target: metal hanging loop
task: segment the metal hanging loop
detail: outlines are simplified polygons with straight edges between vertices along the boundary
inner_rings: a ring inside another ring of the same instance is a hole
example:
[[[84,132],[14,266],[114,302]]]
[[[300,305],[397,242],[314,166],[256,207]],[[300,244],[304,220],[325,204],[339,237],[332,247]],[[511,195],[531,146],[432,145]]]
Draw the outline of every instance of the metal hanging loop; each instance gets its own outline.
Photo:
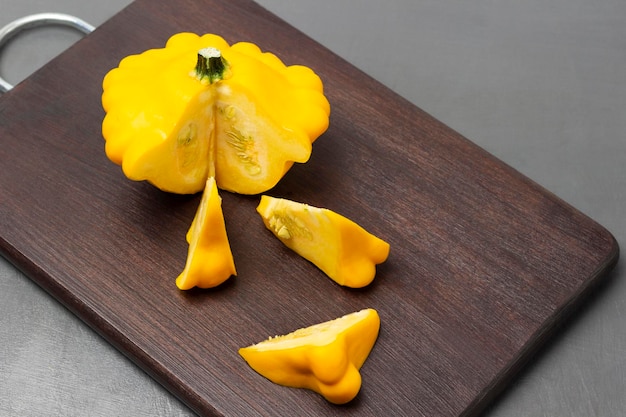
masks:
[[[35,27],[56,25],[69,26],[85,34],[91,33],[95,27],[84,21],[76,17],[61,13],[40,13],[23,17],[15,20],[0,29],[0,53],[4,46],[9,40],[22,31]],[[0,75],[0,93],[4,93],[12,89],[13,85],[6,81]]]

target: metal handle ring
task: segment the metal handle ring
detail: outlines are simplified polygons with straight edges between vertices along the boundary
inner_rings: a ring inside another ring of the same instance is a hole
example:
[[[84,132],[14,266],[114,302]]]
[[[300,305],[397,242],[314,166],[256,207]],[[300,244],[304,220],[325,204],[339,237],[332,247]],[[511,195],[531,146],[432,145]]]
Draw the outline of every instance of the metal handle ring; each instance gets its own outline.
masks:
[[[55,25],[69,26],[85,34],[88,34],[93,31],[95,27],[84,21],[76,17],[70,15],[59,13],[40,13],[23,17],[15,20],[0,29],[0,53],[4,46],[9,40],[22,31],[35,27]],[[13,85],[6,81],[0,75],[0,93],[6,92],[12,89]]]

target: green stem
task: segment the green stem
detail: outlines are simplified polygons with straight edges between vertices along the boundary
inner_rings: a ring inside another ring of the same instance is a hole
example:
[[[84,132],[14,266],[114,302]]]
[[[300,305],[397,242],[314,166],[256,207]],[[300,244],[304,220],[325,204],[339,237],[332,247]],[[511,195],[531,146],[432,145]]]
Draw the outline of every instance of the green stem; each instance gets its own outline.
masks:
[[[211,84],[224,78],[225,73],[228,68],[228,63],[222,56],[220,50],[212,47],[208,47],[200,50],[198,53],[198,58],[195,70],[199,80],[206,80]]]

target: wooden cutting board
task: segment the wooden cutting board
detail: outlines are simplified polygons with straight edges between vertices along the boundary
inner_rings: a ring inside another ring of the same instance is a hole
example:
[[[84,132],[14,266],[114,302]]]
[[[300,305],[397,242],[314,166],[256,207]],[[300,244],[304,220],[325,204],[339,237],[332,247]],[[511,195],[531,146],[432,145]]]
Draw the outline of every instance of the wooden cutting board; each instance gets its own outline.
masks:
[[[3,255],[192,408],[202,415],[472,416],[479,413],[618,260],[618,247],[612,235],[598,224],[251,1],[243,0],[138,0],[0,99],[0,248]],[[267,194],[326,207],[348,216],[391,244],[391,254],[370,287],[357,291],[337,286],[309,263],[288,250],[265,229],[255,209],[260,197],[221,193],[238,276],[216,290],[180,292],[173,283],[184,264],[187,246],[184,237],[200,198],[165,194],[147,184],[128,181],[104,155],[100,126],[103,114],[100,104],[101,78],[125,56],[163,45],[171,34],[182,31],[219,33],[230,42],[249,40],[280,56],[286,63],[310,65],[322,78],[332,108],[331,127],[315,144],[310,163],[295,166],[277,187]],[[347,406],[333,406],[312,392],[275,385],[253,372],[238,355],[237,348],[366,307],[378,309],[382,322],[380,337],[362,369],[363,385],[359,396]]]

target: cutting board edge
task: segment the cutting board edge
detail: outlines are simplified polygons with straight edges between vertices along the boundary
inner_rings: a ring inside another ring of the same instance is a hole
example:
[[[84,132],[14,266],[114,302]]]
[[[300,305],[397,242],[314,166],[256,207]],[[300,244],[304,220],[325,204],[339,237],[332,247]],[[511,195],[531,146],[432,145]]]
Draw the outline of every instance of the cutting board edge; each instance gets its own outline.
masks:
[[[152,361],[149,354],[140,349],[133,341],[111,323],[107,321],[85,302],[60,285],[60,281],[37,266],[36,263],[10,245],[6,239],[0,237],[0,255],[31,281],[65,308],[126,358],[179,400],[195,412],[204,415],[221,415],[211,406],[185,388],[183,383],[172,381],[179,381],[175,374],[168,372],[166,367],[162,366],[156,361]]]
[[[528,366],[537,355],[541,355],[548,348],[556,333],[567,330],[564,324],[573,325],[573,319],[588,303],[593,301],[598,292],[612,281],[612,273],[620,261],[620,246],[614,235],[606,228],[589,217],[584,215],[598,226],[610,242],[609,248],[604,261],[599,266],[595,272],[591,274],[584,285],[579,287],[580,291],[571,297],[557,309],[551,317],[546,320],[519,353],[516,359],[510,363],[508,367],[503,368],[500,374],[470,403],[466,409],[459,417],[475,417],[481,415],[503,397],[520,374],[528,370]]]

